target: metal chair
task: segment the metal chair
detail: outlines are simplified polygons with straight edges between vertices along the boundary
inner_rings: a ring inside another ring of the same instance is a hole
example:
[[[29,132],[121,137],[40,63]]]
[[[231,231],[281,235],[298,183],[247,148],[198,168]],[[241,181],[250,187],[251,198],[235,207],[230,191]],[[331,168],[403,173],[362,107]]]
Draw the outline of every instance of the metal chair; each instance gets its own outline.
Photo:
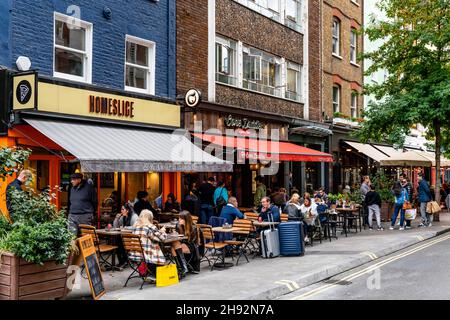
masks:
[[[100,265],[106,266],[114,270],[114,264],[115,256],[118,246],[108,245],[110,244],[101,243],[98,236],[96,232],[96,228],[90,225],[80,224],[79,228],[81,236],[90,235],[93,240],[97,250],[97,254],[99,258]],[[112,256],[112,264],[107,260]]]
[[[226,240],[225,243],[231,245],[233,249],[237,249],[239,253],[236,265],[237,266],[242,255],[249,262],[248,258],[245,252],[251,241],[250,234],[253,229],[253,225],[250,220],[242,219],[236,219],[233,223],[233,228],[239,228],[240,230],[235,233],[236,237],[236,240]]]
[[[205,255],[203,256],[207,259],[212,271],[214,269],[214,265],[218,262],[220,258],[222,258],[222,262],[225,263],[225,250],[224,250],[228,245],[227,243],[223,242],[216,242],[215,239],[215,235],[210,225],[198,224],[197,227],[202,231],[205,241],[205,249],[210,249],[215,251],[214,252],[215,254],[217,250],[221,250],[222,255],[218,255],[216,259],[212,262],[210,262],[209,258],[206,257],[206,250],[205,251]]]

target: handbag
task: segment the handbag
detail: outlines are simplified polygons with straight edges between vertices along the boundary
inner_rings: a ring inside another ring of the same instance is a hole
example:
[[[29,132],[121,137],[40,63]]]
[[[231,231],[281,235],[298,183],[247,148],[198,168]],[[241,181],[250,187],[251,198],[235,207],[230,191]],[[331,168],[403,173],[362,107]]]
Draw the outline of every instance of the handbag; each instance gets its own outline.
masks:
[[[137,269],[139,273],[139,274],[141,277],[145,277],[147,275],[148,271],[147,266],[145,261],[142,261],[140,265],[139,265]]]
[[[156,286],[159,287],[163,287],[173,285],[179,283],[178,273],[176,264],[168,264],[170,265],[159,266],[157,267],[156,274]]]
[[[409,201],[405,201],[403,205],[403,209],[406,210],[412,209],[412,206],[410,202]]]
[[[440,212],[441,210],[440,205],[435,201],[431,201],[427,203],[426,212],[430,214],[435,214]]]
[[[405,212],[405,219],[408,220],[414,220],[416,217],[417,211],[418,210],[410,208],[412,209],[406,209]]]

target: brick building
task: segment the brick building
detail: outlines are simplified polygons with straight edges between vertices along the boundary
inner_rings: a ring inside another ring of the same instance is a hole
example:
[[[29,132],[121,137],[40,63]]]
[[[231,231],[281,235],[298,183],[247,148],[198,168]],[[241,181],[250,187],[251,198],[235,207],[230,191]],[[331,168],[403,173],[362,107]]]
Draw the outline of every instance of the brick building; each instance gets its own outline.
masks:
[[[351,186],[360,182],[360,176],[367,173],[368,167],[368,160],[343,141],[353,140],[348,134],[357,126],[364,106],[362,93],[363,83],[363,61],[358,60],[358,54],[362,53],[363,43],[363,36],[359,34],[364,22],[364,2],[360,0],[322,0],[322,67],[323,71],[322,82],[322,101],[325,121],[331,124],[333,134],[330,140],[330,150],[333,154],[334,158],[333,170],[330,170],[330,190],[339,191],[347,185]]]
[[[182,95],[190,88],[197,88],[202,92],[203,100],[194,113],[186,113],[184,119],[186,128],[194,131],[194,121],[202,121],[203,131],[216,127],[218,134],[225,134],[225,129],[234,129],[242,136],[248,134],[244,123],[251,123],[254,130],[267,129],[269,138],[277,129],[281,141],[288,141],[320,151],[327,151],[328,126],[322,123],[321,79],[320,64],[320,0],[301,1],[293,0],[256,1],[244,0],[178,0],[177,5],[177,94]],[[312,189],[326,184],[325,165],[316,162],[282,161],[276,174],[265,177],[268,187],[296,186],[303,191],[308,187]],[[215,175],[219,180],[224,180],[241,201],[252,199],[250,190],[254,189],[253,178],[260,172],[261,164],[235,164],[235,175]],[[192,177],[187,175],[185,181],[186,186],[194,180],[202,180],[205,176]]]

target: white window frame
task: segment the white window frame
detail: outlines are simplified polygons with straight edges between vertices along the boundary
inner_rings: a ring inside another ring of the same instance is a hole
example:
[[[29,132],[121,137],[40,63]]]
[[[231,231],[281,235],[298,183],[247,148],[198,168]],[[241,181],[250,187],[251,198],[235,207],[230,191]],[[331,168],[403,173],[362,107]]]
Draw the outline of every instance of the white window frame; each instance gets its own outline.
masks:
[[[351,95],[351,117],[353,118],[357,118],[358,116],[358,92],[354,90],[352,90]]]
[[[351,28],[350,37],[350,62],[355,65],[357,65],[357,56],[358,42],[357,31],[355,28]],[[353,39],[356,42],[354,43],[353,44]]]
[[[53,27],[53,76],[59,78],[67,80],[88,83],[92,83],[92,46],[93,28],[93,24],[89,22],[81,20],[77,18],[59,13],[60,12],[54,12]],[[56,44],[56,35],[55,37],[56,29],[56,21],[60,21],[68,24],[78,26],[85,29],[85,51],[83,51],[59,45]],[[55,52],[57,48],[67,50],[72,52],[81,54],[85,55],[83,66],[83,77],[77,76],[56,71],[56,54]]]
[[[340,55],[340,38],[341,22],[335,17],[333,17],[332,24],[332,54],[338,57],[342,57]],[[337,51],[336,53],[333,49],[333,43],[336,38],[337,46]],[[334,25],[336,21],[337,27],[337,35],[334,34]]]
[[[231,85],[233,86],[237,86],[238,82],[238,42],[230,39],[225,38],[221,36],[216,35],[215,46],[215,68],[216,82],[223,84]],[[233,53],[234,64],[231,65],[228,73],[223,72],[218,70],[217,44],[227,49],[232,49]],[[217,75],[221,75],[229,78],[234,79],[235,84],[225,83],[217,79]]]
[[[140,38],[126,34],[125,38],[124,59],[124,87],[125,91],[135,92],[138,93],[155,95],[155,74],[156,52],[156,43],[152,41]],[[148,48],[148,65],[147,67],[140,65],[138,65],[127,62],[126,51],[126,46],[127,42],[131,42]],[[147,88],[143,89],[129,86],[126,85],[126,67],[129,66],[135,67],[147,70]]]
[[[359,7],[360,5],[358,0],[350,0],[350,2],[351,2],[355,5]]]
[[[287,99],[292,100],[299,102],[301,101],[302,91],[302,71],[301,73],[302,68],[300,65],[287,61],[286,66],[286,91],[285,96],[289,96],[287,95],[294,92],[293,91],[289,91],[288,88],[288,78],[289,70],[292,70],[298,73],[298,74],[296,78],[296,92],[295,92],[297,96],[296,99],[287,98]]]
[[[341,86],[337,85],[339,84],[334,84],[332,88],[332,100],[333,114],[337,112],[341,112],[340,104],[341,94]],[[337,103],[334,99],[334,89],[337,88]],[[337,105],[337,107],[335,110],[335,105]]]

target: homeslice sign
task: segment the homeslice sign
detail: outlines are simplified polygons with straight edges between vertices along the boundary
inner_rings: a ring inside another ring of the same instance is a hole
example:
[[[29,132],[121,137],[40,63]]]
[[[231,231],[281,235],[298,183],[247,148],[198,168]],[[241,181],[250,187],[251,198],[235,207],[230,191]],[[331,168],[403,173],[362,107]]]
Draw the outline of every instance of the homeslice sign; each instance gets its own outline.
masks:
[[[130,118],[134,118],[134,102],[126,100],[120,99],[102,97],[98,96],[90,95],[89,98],[89,112],[92,113],[110,115],[120,117]]]

